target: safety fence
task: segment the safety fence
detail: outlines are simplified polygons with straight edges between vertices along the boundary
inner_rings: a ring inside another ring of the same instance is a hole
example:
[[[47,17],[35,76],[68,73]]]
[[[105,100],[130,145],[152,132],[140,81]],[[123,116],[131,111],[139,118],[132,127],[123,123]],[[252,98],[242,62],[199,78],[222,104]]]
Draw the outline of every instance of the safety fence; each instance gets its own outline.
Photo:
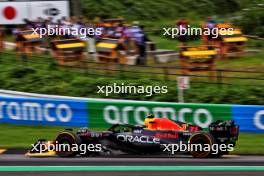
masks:
[[[86,126],[90,128],[105,129],[112,124],[122,123],[123,124],[143,124],[145,117],[150,113],[154,114],[157,117],[166,117],[173,120],[177,120],[199,125],[204,128],[207,128],[209,124],[217,120],[233,120],[240,125],[240,132],[251,132],[264,133],[264,106],[246,105],[235,105],[213,104],[191,104],[160,102],[139,101],[125,100],[95,99],[82,99],[78,100],[77,98],[72,99],[56,98],[26,98],[8,97],[2,96],[0,99],[0,123],[21,124],[39,125],[60,126],[67,126],[76,127]]]

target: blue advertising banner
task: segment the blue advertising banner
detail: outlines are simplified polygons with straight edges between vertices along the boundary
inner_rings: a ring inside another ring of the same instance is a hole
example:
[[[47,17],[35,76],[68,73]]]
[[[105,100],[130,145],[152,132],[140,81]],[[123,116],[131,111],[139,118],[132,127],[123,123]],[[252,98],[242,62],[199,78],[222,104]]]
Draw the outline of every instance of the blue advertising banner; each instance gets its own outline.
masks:
[[[232,117],[235,122],[240,125],[240,131],[243,132],[251,132],[264,133],[264,106],[245,105],[233,105],[232,108]]]
[[[88,126],[87,104],[86,101],[66,100],[60,100],[40,98],[14,98],[0,97],[0,123],[21,124],[49,125],[54,126]]]
[[[26,98],[4,97],[0,97],[0,123],[21,124],[43,125],[56,126],[73,126],[80,127],[84,126],[91,127],[96,127],[109,124],[104,120],[106,117],[105,108],[95,105],[94,101],[88,100],[75,100],[55,98]],[[214,109],[214,105],[203,105],[203,112],[207,112],[205,117],[212,119],[210,120],[215,121],[215,118],[224,120],[233,119],[236,123],[240,125],[240,132],[249,132],[264,133],[264,106],[246,105],[217,105],[217,107],[222,107],[221,111]],[[165,102],[166,109],[160,107],[161,105],[158,106],[159,110],[164,110],[165,116],[169,113],[175,114],[175,117],[180,117],[182,109],[186,110],[187,106],[186,104],[172,103],[168,103],[168,108]],[[130,113],[125,113],[131,122],[136,118],[137,113],[132,114],[133,107],[136,108],[134,104],[139,102],[130,101],[128,105]],[[201,104],[193,104],[195,105],[188,104],[188,113],[193,112],[193,114],[189,118],[193,120],[194,117],[201,117],[197,116],[198,110],[194,111],[191,106],[200,106]],[[157,108],[148,104],[156,102],[146,102],[142,101],[140,107],[145,107],[145,110],[153,109]],[[118,105],[116,105],[117,112],[123,112],[121,108],[125,109],[127,101],[121,101],[120,99],[119,104],[123,102],[124,106]],[[180,109],[175,109],[170,105],[174,105],[182,108]],[[100,104],[104,104],[109,101],[106,99]],[[125,118],[121,114],[119,118]],[[223,113],[218,117],[219,112]],[[110,103],[114,103],[111,100]],[[176,114],[177,111],[180,114]],[[119,115],[116,112],[115,115]],[[190,123],[195,123],[191,121]]]

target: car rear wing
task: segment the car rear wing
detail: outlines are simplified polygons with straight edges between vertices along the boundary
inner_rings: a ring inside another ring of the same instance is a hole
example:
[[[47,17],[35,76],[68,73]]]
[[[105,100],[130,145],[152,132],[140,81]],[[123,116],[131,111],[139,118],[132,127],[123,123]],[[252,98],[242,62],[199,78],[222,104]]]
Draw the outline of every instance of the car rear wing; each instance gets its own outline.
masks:
[[[233,120],[223,121],[219,120],[215,122],[210,124],[209,127],[209,131],[215,138],[221,142],[234,141],[236,141],[238,139],[239,131],[239,127]]]

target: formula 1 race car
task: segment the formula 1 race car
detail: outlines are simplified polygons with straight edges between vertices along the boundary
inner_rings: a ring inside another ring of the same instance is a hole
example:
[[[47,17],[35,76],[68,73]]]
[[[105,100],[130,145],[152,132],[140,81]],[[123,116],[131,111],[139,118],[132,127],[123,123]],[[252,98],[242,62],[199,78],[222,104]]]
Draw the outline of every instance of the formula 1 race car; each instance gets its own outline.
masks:
[[[151,115],[145,119],[145,125],[143,126],[123,124],[115,124],[106,131],[97,132],[91,131],[87,128],[80,128],[76,133],[71,129],[66,129],[58,134],[55,140],[50,143],[40,139],[29,152],[29,156],[34,156],[34,154],[38,153],[41,146],[45,145],[45,151],[53,150],[59,157],[72,157],[78,155],[84,156],[105,155],[115,155],[115,153],[148,155],[161,154],[172,155],[176,153],[183,154],[190,154],[194,157],[199,158],[213,157],[216,158],[228,153],[230,146],[233,147],[238,139],[239,127],[234,121],[217,121],[209,125],[208,131],[203,130],[201,127],[182,122],[170,120],[166,118],[155,118]],[[68,150],[63,150],[54,147],[50,149],[51,144],[61,145],[64,144],[70,146]],[[86,145],[85,152],[80,150]],[[224,146],[229,146],[224,150],[223,151]],[[194,145],[197,149],[192,149]],[[183,145],[187,146],[184,149]]]

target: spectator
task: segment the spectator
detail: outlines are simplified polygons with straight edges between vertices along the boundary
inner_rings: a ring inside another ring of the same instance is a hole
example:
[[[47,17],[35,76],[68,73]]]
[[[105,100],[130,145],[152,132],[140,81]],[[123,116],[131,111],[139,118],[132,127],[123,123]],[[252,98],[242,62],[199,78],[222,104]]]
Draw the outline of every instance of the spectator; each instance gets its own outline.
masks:
[[[212,17],[208,17],[207,19],[206,26],[205,27],[209,29],[210,33],[207,38],[209,43],[211,41],[213,40],[213,30],[216,26],[216,22],[215,21]]]
[[[188,26],[188,22],[185,18],[181,18],[177,23],[177,25],[179,32],[180,35],[178,37],[179,43],[180,41],[180,46],[186,46],[186,43],[188,38],[188,34],[186,34],[186,33]]]
[[[140,27],[139,26],[138,27],[139,23],[138,21],[134,21],[132,25],[129,30],[129,36],[132,40],[136,41],[136,37],[137,39],[136,35],[140,33],[141,31]]]
[[[118,25],[115,30],[114,37],[115,38],[123,38],[124,34],[124,29],[125,29],[122,23],[118,24]]]
[[[144,27],[142,26],[140,26],[139,30],[135,33],[134,34],[135,41],[138,49],[139,58],[138,56],[137,64],[141,65],[145,65],[146,63],[146,41],[148,41],[148,39],[144,31]]]

